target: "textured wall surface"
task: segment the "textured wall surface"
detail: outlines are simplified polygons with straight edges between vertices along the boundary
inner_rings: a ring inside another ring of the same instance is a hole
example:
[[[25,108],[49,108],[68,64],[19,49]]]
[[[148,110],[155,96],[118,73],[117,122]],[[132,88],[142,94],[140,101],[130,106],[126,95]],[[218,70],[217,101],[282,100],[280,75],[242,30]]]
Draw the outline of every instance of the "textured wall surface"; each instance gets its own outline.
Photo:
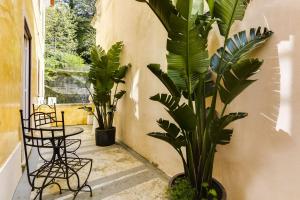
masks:
[[[88,112],[87,112],[82,109],[78,109],[84,105],[82,104],[57,104],[56,107],[58,120],[61,120],[61,112],[64,111],[65,125],[86,125],[87,123]],[[51,112],[51,110],[47,109],[42,109],[39,111],[44,112]],[[88,104],[84,104],[87,105],[88,107]]]
[[[38,31],[40,24],[36,24],[33,3],[34,1],[37,8],[37,1],[24,0],[0,0],[0,23],[1,27],[0,32],[0,42],[1,46],[0,51],[0,112],[0,166],[2,165],[16,146],[20,139],[20,124],[19,109],[21,108],[22,98],[22,92],[23,84],[22,80],[23,76],[23,57],[24,35],[24,18],[26,18],[32,37],[32,77],[31,81],[32,89],[31,93],[33,98],[37,96],[37,79],[37,66],[38,58],[41,54],[41,46],[40,42],[44,40],[39,40],[42,36]]]
[[[263,26],[269,26],[275,33],[272,39],[267,43],[263,49],[256,51],[255,56],[266,59],[262,69],[257,76],[259,80],[244,93],[230,106],[228,111],[244,111],[249,113],[249,117],[234,124],[235,131],[231,145],[219,147],[215,163],[214,176],[223,183],[228,193],[228,200],[281,200],[285,199],[298,200],[300,195],[299,187],[300,183],[300,128],[298,124],[300,120],[300,97],[299,88],[300,82],[297,78],[300,73],[297,61],[299,56],[300,42],[299,22],[300,18],[300,0],[256,0],[251,2],[245,16],[244,22],[235,24],[233,32],[252,27]],[[165,51],[167,35],[163,27],[147,7],[132,0],[102,0],[97,3],[98,12],[95,22],[98,43],[107,48],[114,42],[122,40],[125,45],[123,56],[123,63],[131,62],[133,66],[129,72],[125,88],[128,92],[125,98],[120,102],[116,124],[118,131],[118,138],[154,163],[168,174],[173,175],[182,170],[179,158],[169,146],[160,141],[147,137],[146,133],[155,130],[159,130],[155,123],[156,119],[167,116],[161,106],[149,100],[150,96],[165,90],[160,83],[146,68],[147,63],[155,63],[166,64]],[[212,33],[209,47],[210,53],[220,46],[221,39]]]
[[[165,54],[165,50],[167,35],[163,27],[157,20],[152,12],[145,6],[134,1],[103,0],[98,2],[98,15],[95,21],[95,26],[97,29],[97,42],[107,49],[111,45],[117,41],[123,41],[125,46],[122,57],[123,64],[131,62],[132,66],[127,75],[124,89],[128,92],[125,96],[119,103],[115,122],[117,129],[118,138],[145,157],[158,165],[162,169],[169,174],[173,174],[181,170],[180,159],[174,150],[164,143],[146,136],[146,133],[156,130],[159,130],[156,125],[155,120],[161,117],[168,117],[167,113],[163,112],[162,106],[149,100],[149,97],[160,91],[166,91],[161,84],[151,73],[146,67],[150,62],[160,63],[164,66],[166,65]]]

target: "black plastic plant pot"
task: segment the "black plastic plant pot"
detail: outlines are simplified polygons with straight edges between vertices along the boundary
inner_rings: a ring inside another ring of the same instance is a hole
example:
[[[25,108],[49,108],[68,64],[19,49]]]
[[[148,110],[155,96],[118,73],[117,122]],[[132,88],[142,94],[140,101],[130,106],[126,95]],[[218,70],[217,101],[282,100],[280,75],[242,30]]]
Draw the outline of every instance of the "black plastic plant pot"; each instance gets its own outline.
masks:
[[[215,191],[216,191],[218,196],[218,200],[227,200],[227,195],[225,189],[221,183],[215,179],[213,178],[212,182],[212,186]],[[169,188],[172,188],[174,186],[177,179],[183,178],[185,177],[184,173],[180,173],[176,175],[171,178],[169,182]]]
[[[116,129],[117,128],[113,127],[109,129],[104,129],[96,128],[95,131],[95,135],[96,145],[99,146],[109,146],[115,144],[115,139]]]

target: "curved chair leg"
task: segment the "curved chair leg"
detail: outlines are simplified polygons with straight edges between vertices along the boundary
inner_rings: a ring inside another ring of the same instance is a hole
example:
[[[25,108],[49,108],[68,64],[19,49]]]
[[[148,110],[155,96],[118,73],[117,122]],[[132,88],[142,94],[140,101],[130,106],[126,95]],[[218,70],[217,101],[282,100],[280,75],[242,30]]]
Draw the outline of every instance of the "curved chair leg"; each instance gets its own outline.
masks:
[[[67,179],[67,183],[70,191],[74,192],[74,195],[73,200],[76,198],[79,193],[84,187],[88,187],[90,194],[91,198],[92,196],[92,188],[87,183],[87,181],[90,175],[92,168],[92,160],[90,160],[90,167],[88,175],[87,175],[85,180],[84,181],[82,185],[80,185],[80,179],[76,171],[70,167],[68,168],[72,171],[73,171],[76,176],[78,181],[77,186],[78,186],[76,190],[70,187],[69,180],[70,179]]]
[[[59,193],[62,194],[62,189],[60,185],[61,184],[59,184],[56,182],[51,183],[57,185],[59,189]]]

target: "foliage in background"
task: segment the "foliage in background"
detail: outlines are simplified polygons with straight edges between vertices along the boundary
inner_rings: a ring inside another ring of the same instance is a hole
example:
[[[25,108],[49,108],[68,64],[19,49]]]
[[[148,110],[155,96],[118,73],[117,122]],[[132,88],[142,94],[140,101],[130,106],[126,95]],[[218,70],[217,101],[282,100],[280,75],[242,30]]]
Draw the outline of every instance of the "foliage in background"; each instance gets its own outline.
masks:
[[[70,8],[75,11],[75,13],[79,16],[83,16],[88,18],[92,18],[94,15],[96,11],[96,7],[95,5],[97,0],[56,0],[57,3],[62,2],[63,2],[69,5]]]
[[[90,52],[91,48],[96,44],[96,31],[91,25],[91,18],[88,18],[83,16],[79,16],[75,19],[77,20],[77,24],[80,24],[80,26],[77,26],[76,35],[76,36],[78,43],[78,47],[76,51],[78,55],[79,55],[84,59],[86,63],[90,64],[91,63]]]
[[[83,0],[65,1],[59,0],[54,7],[47,9],[46,20],[46,41],[45,64],[45,97],[55,96],[58,100],[58,103],[79,103],[86,100],[86,97],[89,91],[82,91],[85,85],[75,80],[79,78],[76,73],[85,73],[83,77],[87,77],[88,69],[84,69],[91,63],[90,56],[90,48],[95,45],[96,39],[95,29],[90,25],[95,12],[95,0]],[[78,87],[78,97],[75,97],[74,90]],[[72,73],[71,77],[66,73]]]
[[[96,0],[63,0],[62,2],[69,6],[69,7],[73,12],[76,16],[75,20],[77,25],[76,30],[76,34],[77,44],[78,46],[76,50],[77,54],[81,56],[85,61],[85,62],[90,64],[91,63],[90,54],[90,49],[95,45],[96,41],[96,32],[94,28],[92,27],[91,23],[96,11],[96,6],[95,8]]]
[[[93,85],[93,92],[91,92],[91,96],[93,100],[95,107],[97,115],[95,115],[99,125],[99,129],[110,129],[113,125],[114,113],[116,110],[118,100],[122,98],[126,91],[122,90],[118,91],[118,86],[125,83],[124,79],[129,68],[130,64],[123,66],[120,65],[120,55],[123,48],[123,42],[116,42],[106,53],[100,46],[92,48],[91,55],[92,65],[91,65],[88,77],[89,82]]]
[[[207,183],[210,190],[212,186],[212,176],[214,160],[217,145],[225,145],[230,143],[233,130],[227,127],[232,122],[246,117],[247,113],[240,112],[232,113],[227,113],[226,108],[236,97],[255,81],[251,76],[255,75],[263,63],[261,60],[249,57],[249,53],[265,42],[273,33],[267,29],[253,28],[248,31],[242,31],[234,35],[230,34],[231,27],[234,22],[243,19],[249,0],[179,0],[175,1],[165,0],[136,0],[149,6],[164,26],[168,33],[167,48],[167,73],[163,72],[158,64],[151,64],[147,66],[151,71],[165,86],[170,92],[154,95],[151,100],[161,103],[169,114],[173,122],[161,118],[156,122],[165,132],[154,132],[149,135],[169,143],[178,153],[181,157],[186,177],[196,191],[196,200],[209,198],[209,190],[202,184]],[[224,38],[224,44],[210,58],[207,48],[209,39],[208,34],[212,31]],[[212,85],[208,86],[210,73],[215,75],[216,79]],[[210,102],[206,102],[206,98],[209,94],[213,96]],[[217,104],[224,108],[221,111],[217,110]],[[219,30],[213,29],[215,23]],[[205,10],[206,6],[209,10]]]
[[[47,58],[46,58],[45,62],[46,68],[55,69],[74,68],[74,69],[83,67],[85,66],[85,62],[83,58],[74,54],[65,53],[60,51],[58,51],[56,52]]]
[[[48,8],[46,14],[46,42],[45,40],[46,48],[46,59],[50,57],[54,57],[58,54],[61,53],[75,54],[77,49],[76,28],[77,26],[76,17],[72,11],[71,11],[67,5],[59,4],[54,7]]]

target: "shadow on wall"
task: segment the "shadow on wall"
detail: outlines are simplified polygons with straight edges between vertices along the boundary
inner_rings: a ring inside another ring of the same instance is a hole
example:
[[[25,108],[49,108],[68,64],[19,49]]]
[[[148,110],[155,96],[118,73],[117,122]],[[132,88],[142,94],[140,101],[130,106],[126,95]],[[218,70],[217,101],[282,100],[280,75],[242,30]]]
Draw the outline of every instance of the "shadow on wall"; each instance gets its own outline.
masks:
[[[276,0],[272,1],[257,0],[251,3],[247,12],[242,29],[252,27],[256,27],[258,23],[265,26],[269,26],[275,33],[272,39],[262,48],[255,52],[256,56],[264,59],[265,61],[261,71],[257,76],[258,81],[242,95],[230,107],[230,111],[245,111],[249,113],[249,117],[235,124],[235,133],[231,144],[225,147],[220,147],[217,156],[216,163],[215,174],[224,184],[228,191],[230,200],[254,200],[258,199],[275,200],[280,200],[284,199],[295,200],[299,199],[300,192],[298,188],[300,175],[300,128],[300,93],[300,79],[296,78],[300,75],[300,67],[297,62],[297,58],[299,58],[300,43],[298,39],[300,35],[299,29],[294,19],[299,14],[300,2],[296,3],[296,0],[289,0],[286,2]]]

